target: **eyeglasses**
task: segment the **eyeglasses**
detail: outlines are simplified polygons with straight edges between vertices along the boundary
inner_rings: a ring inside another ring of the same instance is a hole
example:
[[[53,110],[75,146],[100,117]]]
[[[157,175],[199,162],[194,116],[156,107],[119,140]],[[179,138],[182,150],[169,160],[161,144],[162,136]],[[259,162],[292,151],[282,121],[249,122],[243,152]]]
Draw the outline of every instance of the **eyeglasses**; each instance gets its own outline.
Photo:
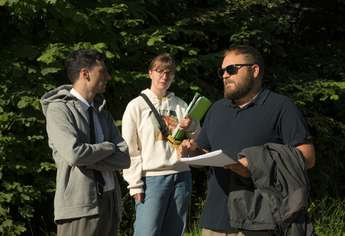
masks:
[[[231,64],[233,65],[229,65],[224,68],[219,68],[218,71],[218,75],[220,78],[224,78],[223,77],[225,70],[229,75],[233,75],[237,74],[238,71],[241,67],[246,66],[251,66],[255,64]]]
[[[165,73],[167,76],[174,76],[175,74],[175,72],[170,70],[164,70],[154,69],[153,71],[157,72],[161,78]]]

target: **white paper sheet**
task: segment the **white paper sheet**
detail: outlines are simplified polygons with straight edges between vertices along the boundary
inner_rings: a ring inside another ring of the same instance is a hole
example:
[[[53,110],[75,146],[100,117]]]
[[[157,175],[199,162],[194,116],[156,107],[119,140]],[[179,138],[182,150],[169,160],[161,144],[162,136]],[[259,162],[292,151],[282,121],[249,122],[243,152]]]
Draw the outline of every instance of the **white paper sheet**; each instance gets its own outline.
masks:
[[[219,167],[223,167],[226,165],[234,164],[238,163],[238,161],[234,159],[233,159],[227,155],[221,150],[217,150],[208,153],[193,157],[182,157],[181,156],[180,161],[190,165],[210,166]]]

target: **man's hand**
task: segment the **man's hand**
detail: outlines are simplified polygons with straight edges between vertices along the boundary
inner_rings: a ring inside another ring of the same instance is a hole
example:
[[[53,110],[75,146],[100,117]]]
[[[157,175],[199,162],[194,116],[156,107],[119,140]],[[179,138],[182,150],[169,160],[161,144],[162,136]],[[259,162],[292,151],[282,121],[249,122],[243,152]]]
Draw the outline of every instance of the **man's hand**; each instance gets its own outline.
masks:
[[[247,167],[248,167],[248,162],[247,158],[243,157],[244,158],[238,159],[239,163],[228,165],[224,166],[225,169],[229,169],[239,175],[243,177],[249,177],[250,175],[250,173]]]
[[[194,139],[186,139],[182,141],[182,142],[179,146],[177,150],[178,156],[181,157],[192,156],[190,155],[198,149],[198,146]]]
[[[179,125],[179,127],[183,130],[189,129],[187,128],[191,125],[192,121],[192,118],[187,116],[180,120]]]
[[[135,202],[140,203],[138,202],[142,203],[144,202],[145,195],[144,194],[144,193],[138,193],[133,196],[133,197],[135,200]]]

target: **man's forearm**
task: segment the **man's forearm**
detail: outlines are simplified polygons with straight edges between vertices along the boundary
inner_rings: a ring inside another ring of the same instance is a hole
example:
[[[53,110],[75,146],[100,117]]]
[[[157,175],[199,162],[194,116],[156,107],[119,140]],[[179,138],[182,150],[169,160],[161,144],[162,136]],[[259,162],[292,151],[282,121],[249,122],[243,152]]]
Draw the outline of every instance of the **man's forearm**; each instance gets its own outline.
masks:
[[[303,155],[306,163],[307,169],[309,169],[315,166],[315,149],[313,144],[301,144],[295,147],[304,154]]]

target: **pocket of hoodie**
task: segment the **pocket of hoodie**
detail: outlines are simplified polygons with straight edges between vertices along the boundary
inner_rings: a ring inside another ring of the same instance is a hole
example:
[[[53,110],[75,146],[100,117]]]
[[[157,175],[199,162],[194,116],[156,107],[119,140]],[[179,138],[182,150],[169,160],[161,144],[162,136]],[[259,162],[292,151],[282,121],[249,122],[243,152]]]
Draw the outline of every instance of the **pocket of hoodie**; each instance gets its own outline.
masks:
[[[92,171],[76,167],[72,168],[69,176],[69,180],[64,193],[64,197],[67,202],[67,205],[86,205],[91,203],[95,203],[97,200],[96,187]]]
[[[64,193],[64,198],[67,199],[69,197],[73,183],[72,178],[73,180],[72,172],[73,174],[74,167],[70,167],[68,171],[67,185],[66,185]]]

